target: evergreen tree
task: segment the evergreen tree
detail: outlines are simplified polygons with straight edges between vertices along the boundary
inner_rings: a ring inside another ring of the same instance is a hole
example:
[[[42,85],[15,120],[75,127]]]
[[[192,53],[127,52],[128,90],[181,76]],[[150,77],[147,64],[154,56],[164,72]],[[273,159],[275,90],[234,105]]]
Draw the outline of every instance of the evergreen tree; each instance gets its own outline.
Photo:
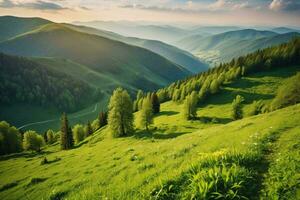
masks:
[[[107,125],[107,112],[102,111],[102,113],[101,111],[98,117],[99,121],[99,126],[100,128],[106,125]]]
[[[122,89],[123,88],[117,88],[113,93],[113,94],[110,99],[108,110],[109,110],[108,119],[108,125],[111,132],[114,137],[126,136],[127,135],[133,131],[133,119],[132,102],[129,95],[127,91]]]
[[[243,112],[242,108],[243,106],[242,101],[243,103],[244,99],[242,96],[238,95],[237,95],[235,99],[233,100],[232,105],[232,118],[235,120],[244,118],[243,117]]]
[[[89,120],[86,126],[86,130],[85,135],[86,137],[90,136],[93,132],[93,130],[90,122]]]
[[[216,79],[214,80],[213,80],[210,86],[210,92],[213,94],[217,93],[219,90],[220,85],[217,79]]]
[[[73,138],[71,129],[69,128],[67,116],[64,112],[61,119],[61,132],[60,130],[61,135],[60,140],[61,138],[61,149],[66,150],[71,149],[73,146]]]
[[[140,113],[139,123],[141,126],[146,128],[146,130],[148,130],[148,126],[152,124],[153,124],[153,104],[152,104],[150,99],[146,98],[143,102],[143,106]]]
[[[197,109],[198,97],[196,92],[194,91],[193,90],[192,94],[187,96],[184,102],[183,107],[183,117],[188,120],[192,119],[197,117]]]
[[[154,114],[156,114],[160,112],[160,104],[157,94],[154,92],[151,96],[152,109]],[[144,107],[144,104],[143,105]]]

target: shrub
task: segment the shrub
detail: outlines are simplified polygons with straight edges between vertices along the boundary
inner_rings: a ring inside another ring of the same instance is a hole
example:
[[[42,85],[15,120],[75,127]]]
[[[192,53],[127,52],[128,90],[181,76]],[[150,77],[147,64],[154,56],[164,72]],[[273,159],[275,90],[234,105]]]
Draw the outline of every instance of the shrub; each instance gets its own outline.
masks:
[[[83,125],[78,124],[76,125],[75,125],[73,129],[72,129],[74,141],[75,141],[75,144],[77,144],[83,140],[85,136],[85,130]]]
[[[45,143],[44,138],[40,135],[39,135],[34,131],[28,131],[24,133],[23,144],[23,148],[26,150],[30,150],[39,152],[41,149],[41,147],[45,145]]]
[[[239,95],[238,94],[234,100],[233,99],[232,106],[232,114],[231,114],[233,119],[235,120],[240,119],[244,118],[243,117],[242,103],[244,100],[245,99],[241,96]]]
[[[7,122],[3,121],[1,121],[0,124],[0,155],[12,153],[19,152],[22,150],[22,142],[21,135],[18,130],[14,127],[9,125]]]

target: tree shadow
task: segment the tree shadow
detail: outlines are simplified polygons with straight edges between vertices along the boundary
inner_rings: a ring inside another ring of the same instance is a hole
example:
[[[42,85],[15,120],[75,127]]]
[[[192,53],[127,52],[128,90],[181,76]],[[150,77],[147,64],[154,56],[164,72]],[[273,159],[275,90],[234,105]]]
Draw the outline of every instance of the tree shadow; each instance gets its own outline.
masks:
[[[143,130],[139,130],[141,131],[136,131],[133,136],[134,138],[139,139],[170,139],[175,138],[188,133],[192,133],[187,131],[186,132],[182,132],[166,133],[168,134],[162,133],[166,130],[158,130],[160,131],[154,130],[148,130],[150,131]]]
[[[42,151],[40,152],[23,152],[17,153],[6,155],[0,156],[0,161],[3,161],[11,159],[23,157],[24,158],[32,158],[38,156],[45,156],[53,152],[47,151]]]
[[[203,117],[198,117],[193,120],[197,120],[203,123],[207,123],[220,124],[226,124],[233,121],[231,118],[225,118],[217,117],[213,117],[201,116]]]
[[[174,111],[162,111],[159,113],[155,115],[158,116],[164,116],[162,115],[170,116],[178,114],[180,112]]]

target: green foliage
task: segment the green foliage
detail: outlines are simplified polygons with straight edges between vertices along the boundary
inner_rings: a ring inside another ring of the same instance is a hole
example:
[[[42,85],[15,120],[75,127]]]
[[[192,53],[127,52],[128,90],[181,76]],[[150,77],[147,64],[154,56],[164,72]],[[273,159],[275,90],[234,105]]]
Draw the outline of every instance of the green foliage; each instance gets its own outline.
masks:
[[[195,91],[194,91],[190,94],[192,95],[187,96],[185,100],[183,105],[183,109],[182,113],[184,118],[188,120],[195,118],[196,118],[197,114],[196,112],[197,110],[198,97]]]
[[[117,88],[113,93],[113,95],[111,96],[108,108],[109,111],[108,116],[108,126],[110,130],[113,137],[118,137],[125,136],[133,132],[133,107],[131,99],[127,91],[122,89],[123,88]]]
[[[85,131],[83,125],[77,124],[73,127],[72,132],[73,132],[73,136],[75,144],[77,144],[82,141],[85,137]]]
[[[143,127],[145,127],[147,131],[149,126],[149,125],[153,124],[153,105],[152,101],[148,98],[147,98],[143,100],[143,106],[140,112],[139,121],[140,126]]]
[[[244,100],[243,96],[237,95],[235,99],[233,100],[232,105],[232,114],[231,112],[232,119],[236,120],[244,118],[243,117],[243,104],[242,104]]]
[[[300,103],[300,73],[297,73],[296,75],[290,78],[278,89],[277,94],[272,103],[272,108],[273,110]]]
[[[93,96],[93,91],[91,87],[84,82],[75,79],[63,73],[48,69],[38,63],[25,58],[10,56],[4,54],[0,54],[0,69],[2,73],[0,75],[0,103],[3,104],[10,105],[16,103],[24,102],[38,105],[47,106],[51,105],[56,107],[60,110],[72,111],[77,110],[93,100],[95,99],[93,97],[89,99],[81,98],[83,96]]]
[[[57,140],[55,137],[55,132],[54,131],[50,129],[50,131],[49,129],[46,133],[47,138],[47,142],[48,144],[52,144],[56,142]]]
[[[89,120],[85,128],[85,137],[87,137],[93,134],[93,128],[90,122]],[[95,125],[97,124],[96,122]]]
[[[99,128],[101,128],[106,125],[107,125],[107,112],[102,111],[102,112],[99,113],[98,120],[99,124]]]
[[[14,127],[9,125],[7,122],[3,121],[1,121],[0,124],[0,155],[12,153],[19,152],[22,150],[22,140],[21,135],[18,130]]]
[[[157,95],[155,92],[151,94],[151,100],[153,113],[156,114],[160,112],[160,103]]]
[[[38,134],[34,131],[27,131],[24,133],[23,140],[23,147],[25,150],[29,150],[39,152],[41,151],[41,149],[45,144],[44,138],[40,135]]]
[[[248,114],[250,116],[252,116],[257,115],[263,113],[264,109],[263,110],[264,106],[264,105],[262,101],[253,101],[253,104],[252,102],[250,110]]]
[[[60,130],[61,136],[60,135],[61,145],[61,149],[63,150],[67,150],[72,148],[74,144],[73,136],[72,131],[68,124],[68,121],[66,113],[63,113],[61,119],[61,132]]]

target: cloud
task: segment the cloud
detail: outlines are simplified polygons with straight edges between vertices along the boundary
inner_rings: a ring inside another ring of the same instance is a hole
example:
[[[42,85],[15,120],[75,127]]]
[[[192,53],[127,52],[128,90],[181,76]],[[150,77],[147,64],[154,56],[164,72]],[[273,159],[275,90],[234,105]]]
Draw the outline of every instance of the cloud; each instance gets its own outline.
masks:
[[[15,2],[11,0],[2,0],[4,1],[0,2],[0,7],[5,8],[24,8],[40,10],[61,10],[68,9],[58,4],[46,1],[40,0],[35,1],[31,2],[25,2],[23,3],[19,2]]]
[[[300,1],[298,0],[272,0],[272,1],[269,6],[269,10],[270,9],[274,11],[300,11]]]

